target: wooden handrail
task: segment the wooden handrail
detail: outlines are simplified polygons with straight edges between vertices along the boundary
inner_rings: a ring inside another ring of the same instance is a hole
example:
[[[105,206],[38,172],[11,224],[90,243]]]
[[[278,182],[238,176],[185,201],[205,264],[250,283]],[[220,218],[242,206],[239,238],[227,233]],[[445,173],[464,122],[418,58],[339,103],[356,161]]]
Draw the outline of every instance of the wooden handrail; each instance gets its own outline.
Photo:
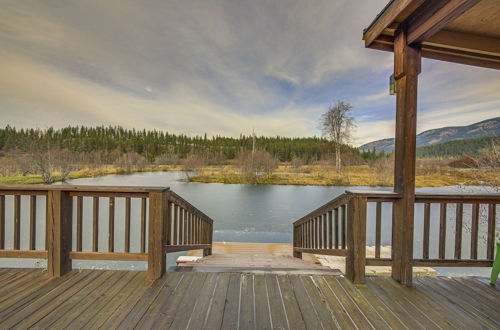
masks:
[[[211,253],[212,241],[213,220],[167,187],[138,187],[51,185],[0,185],[0,257],[13,258],[46,258],[48,262],[48,272],[50,276],[59,277],[71,270],[71,259],[99,260],[148,261],[148,278],[153,280],[162,276],[166,269],[166,256],[167,252],[203,249],[205,254]],[[123,250],[115,245],[115,212],[117,199],[124,199],[124,229]],[[13,196],[13,240],[12,249],[6,249],[5,243],[6,205],[6,196]],[[83,221],[85,214],[83,204],[84,198],[90,198],[92,203],[90,213],[92,234],[89,238],[90,251],[84,251],[83,227],[88,223]],[[36,249],[37,225],[41,221],[46,221],[45,244],[44,249]],[[107,233],[101,231],[100,207],[104,206],[102,199],[109,201],[107,205],[108,215],[107,220],[109,227]],[[37,219],[37,198],[46,198],[46,217]],[[29,214],[30,220],[29,231],[21,230],[21,217]],[[29,213],[22,212],[22,195],[29,196]],[[136,251],[131,251],[131,235],[140,239],[133,239],[141,243]],[[21,237],[29,235],[28,250],[21,249]],[[135,207],[131,200],[139,200],[139,217],[133,217]],[[107,235],[108,244],[101,246],[102,235]],[[170,238],[174,236],[180,239],[174,245]],[[172,223],[178,221],[178,225],[174,233]],[[137,231],[131,230],[133,224],[141,228]],[[73,221],[73,209],[76,204],[76,217]],[[73,238],[73,222],[76,224],[75,237]],[[72,240],[76,240],[76,249],[72,249]],[[174,218],[179,211],[182,218]]]
[[[191,212],[199,216],[205,221],[209,223],[213,223],[213,220],[208,216],[198,209],[191,204],[173,191],[169,191],[169,201],[185,209],[187,209]]]

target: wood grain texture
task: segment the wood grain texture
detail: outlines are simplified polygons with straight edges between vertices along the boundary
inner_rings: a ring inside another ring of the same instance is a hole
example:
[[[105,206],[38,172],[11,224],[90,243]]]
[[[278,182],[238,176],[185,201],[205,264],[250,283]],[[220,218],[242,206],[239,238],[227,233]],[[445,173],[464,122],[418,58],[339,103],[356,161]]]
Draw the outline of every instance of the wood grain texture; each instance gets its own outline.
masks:
[[[401,194],[401,199],[394,200],[393,209],[392,257],[393,261],[392,277],[403,284],[410,285],[412,281],[413,235],[415,189],[416,132],[418,74],[421,69],[421,53],[419,47],[408,47],[407,42],[407,31],[403,25],[396,33],[394,43],[394,73],[396,81],[396,118],[395,149],[394,192]]]
[[[366,197],[361,197],[357,196],[350,199],[348,205],[347,238],[346,272],[345,273],[346,277],[354,283],[359,284],[364,283],[365,279],[366,249],[366,213],[367,201]]]
[[[47,265],[49,277],[60,277],[69,272],[72,268],[71,261],[69,254],[71,250],[72,242],[72,199],[67,192],[63,192],[58,190],[53,190],[48,192],[47,199],[47,240],[48,244],[47,248],[48,258]]]
[[[496,305],[500,296],[500,288],[488,284],[474,277],[456,279],[443,277],[419,276],[412,288],[403,287],[386,277],[366,277],[366,285],[354,285],[344,277],[332,275],[306,275],[211,273],[168,273],[160,279],[151,283],[146,282],[146,272],[89,270],[69,272],[65,277],[50,280],[39,270],[9,269],[8,283],[0,276],[0,288],[7,288],[11,293],[0,292],[0,328],[136,328],[140,329],[161,328],[198,329],[271,329],[275,328],[296,329],[331,329],[442,328],[497,328],[500,321]]]
[[[149,236],[148,245],[148,270],[147,274],[148,279],[153,280],[161,278],[166,269],[166,257],[165,246],[164,227],[167,217],[167,193],[150,192],[149,197],[149,229],[148,238]]]

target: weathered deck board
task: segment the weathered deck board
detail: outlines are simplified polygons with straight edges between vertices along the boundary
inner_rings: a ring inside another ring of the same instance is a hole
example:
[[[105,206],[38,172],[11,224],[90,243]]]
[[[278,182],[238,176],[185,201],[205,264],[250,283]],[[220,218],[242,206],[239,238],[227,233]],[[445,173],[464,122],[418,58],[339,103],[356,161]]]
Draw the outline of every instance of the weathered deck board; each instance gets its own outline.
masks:
[[[328,329],[343,328],[376,329],[395,328],[500,328],[500,315],[496,307],[500,305],[500,286],[492,287],[483,278],[471,278],[417,277],[414,286],[410,288],[401,286],[388,277],[367,277],[367,285],[355,286],[340,275],[310,275],[231,273],[208,273],[182,272],[168,273],[156,282],[147,282],[145,272],[109,271],[73,271],[61,278],[49,280],[45,272],[38,270],[14,269],[0,269],[0,290],[8,294],[1,296],[0,328],[98,328],[129,328],[236,329],[269,329],[279,327],[287,329],[320,328]]]

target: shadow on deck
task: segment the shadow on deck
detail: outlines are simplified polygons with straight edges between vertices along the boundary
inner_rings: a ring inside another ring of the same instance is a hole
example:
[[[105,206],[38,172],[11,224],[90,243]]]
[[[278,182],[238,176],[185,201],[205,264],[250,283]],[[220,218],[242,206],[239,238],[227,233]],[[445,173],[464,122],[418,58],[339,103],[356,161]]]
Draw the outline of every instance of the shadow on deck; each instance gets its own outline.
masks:
[[[155,282],[147,282],[145,272],[87,270],[73,271],[61,278],[48,279],[45,271],[30,269],[0,269],[0,328],[62,328],[66,327],[105,328],[171,328],[175,329],[264,328],[352,328],[356,326],[361,329],[376,328],[477,328],[481,327],[500,328],[500,286],[490,286],[484,278],[474,278],[416,277],[413,288],[403,287],[387,277],[367,277],[365,285],[354,285],[343,277],[336,275],[291,275],[236,273],[210,273],[178,272],[168,273]]]

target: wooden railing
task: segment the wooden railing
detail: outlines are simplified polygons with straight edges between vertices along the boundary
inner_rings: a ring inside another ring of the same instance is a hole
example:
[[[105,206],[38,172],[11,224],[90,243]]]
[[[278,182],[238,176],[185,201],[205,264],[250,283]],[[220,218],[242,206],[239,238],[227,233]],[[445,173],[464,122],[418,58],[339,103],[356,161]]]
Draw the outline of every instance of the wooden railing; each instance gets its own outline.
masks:
[[[294,255],[300,258],[302,253],[307,253],[346,256],[346,277],[356,283],[364,283],[365,266],[391,266],[393,262],[392,256],[399,251],[391,250],[391,257],[381,257],[383,221],[390,221],[392,228],[392,207],[387,208],[385,204],[393,204],[401,195],[391,192],[348,191],[302,218],[294,222],[293,239]],[[467,195],[449,194],[427,194],[417,193],[415,199],[415,221],[414,242],[421,243],[421,249],[414,249],[413,266],[424,266],[457,267],[462,266],[487,267],[492,265],[494,253],[497,212],[496,204],[500,204],[500,194]],[[366,257],[367,227],[367,220],[375,231],[370,233],[375,247],[374,256]],[[463,251],[465,244],[463,239],[466,235],[469,240],[467,257]],[[436,236],[437,246],[431,245],[431,235]],[[478,252],[480,247],[485,249],[484,257],[480,258]],[[455,229],[452,238],[449,224],[450,219]],[[372,217],[367,218],[368,207],[372,212]],[[382,210],[389,210],[391,214],[384,214]],[[385,245],[392,245],[389,237]],[[453,218],[449,219],[450,211],[453,211]],[[438,228],[437,232],[432,230],[433,226]],[[483,237],[479,238],[481,232]]]
[[[71,270],[72,259],[97,260],[148,261],[148,279],[156,279],[162,276],[166,268],[166,253],[196,249],[203,249],[205,255],[211,253],[213,220],[166,187],[106,187],[59,185],[33,185],[29,186],[0,186],[0,258],[35,258],[46,259],[49,276],[61,276]],[[11,231],[7,233],[6,221],[12,220]],[[23,202],[29,202],[29,207],[23,207]]]

